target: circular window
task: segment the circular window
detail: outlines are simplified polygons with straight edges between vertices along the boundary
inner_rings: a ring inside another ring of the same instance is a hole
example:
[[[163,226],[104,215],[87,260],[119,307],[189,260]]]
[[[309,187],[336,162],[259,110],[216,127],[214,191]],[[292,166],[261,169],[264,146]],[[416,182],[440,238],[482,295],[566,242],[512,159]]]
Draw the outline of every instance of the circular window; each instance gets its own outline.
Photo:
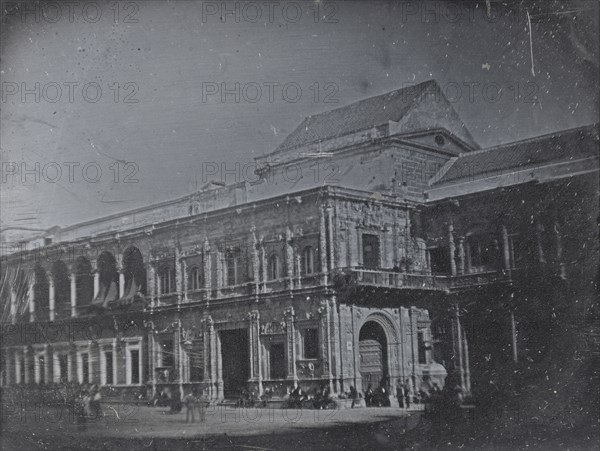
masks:
[[[435,141],[437,145],[442,146],[445,144],[445,140],[443,136],[441,135],[436,135],[435,137]]]

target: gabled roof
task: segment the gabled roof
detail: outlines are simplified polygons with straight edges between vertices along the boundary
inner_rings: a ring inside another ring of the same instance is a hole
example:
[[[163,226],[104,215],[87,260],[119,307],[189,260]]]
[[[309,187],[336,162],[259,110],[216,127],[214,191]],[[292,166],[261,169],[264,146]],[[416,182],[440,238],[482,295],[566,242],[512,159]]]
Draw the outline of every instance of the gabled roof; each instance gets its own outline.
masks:
[[[413,129],[405,131],[415,131],[415,126],[422,130],[439,127],[441,122],[443,127],[447,129],[475,149],[479,147],[449,102],[444,96],[439,86],[435,80],[430,80],[425,82],[366,99],[332,110],[307,117],[284,141],[273,153],[285,150],[362,130],[366,130],[381,125],[386,124],[390,121],[399,122],[407,117],[411,111],[420,116],[418,120],[403,121]],[[438,114],[420,111],[416,111],[418,106],[425,101],[423,94],[431,94],[438,105]]]
[[[464,179],[471,179],[488,174],[497,174],[515,169],[529,167],[546,163],[580,159],[590,156],[598,156],[599,151],[598,124],[594,124],[577,128],[557,132],[525,140],[473,152],[465,153],[454,159],[434,179],[432,185],[441,185]]]

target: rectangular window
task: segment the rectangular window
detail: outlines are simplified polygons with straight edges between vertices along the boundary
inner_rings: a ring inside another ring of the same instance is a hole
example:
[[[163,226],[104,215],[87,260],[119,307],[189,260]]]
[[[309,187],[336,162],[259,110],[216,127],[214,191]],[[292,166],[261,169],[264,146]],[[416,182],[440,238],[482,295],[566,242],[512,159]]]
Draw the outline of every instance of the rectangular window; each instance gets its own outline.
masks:
[[[269,349],[270,379],[284,379],[286,376],[286,369],[285,350],[284,343],[272,343]]]
[[[113,378],[113,353],[111,352],[106,352],[104,353],[105,363],[105,384],[110,385],[114,383]]]
[[[226,252],[225,266],[226,264],[226,281],[228,286],[238,285],[239,281],[239,266],[240,254],[239,250],[231,250]]]
[[[86,384],[90,382],[89,377],[89,358],[87,353],[83,353],[81,356],[82,368],[82,383]]]
[[[381,266],[380,263],[380,250],[379,237],[375,235],[369,234],[362,234],[363,260],[363,266],[368,269],[377,269]]]
[[[318,328],[311,328],[309,329],[305,329],[303,335],[303,343],[304,359],[315,359],[319,357],[319,345]]]
[[[140,380],[139,367],[140,360],[139,359],[140,355],[139,354],[139,350],[130,350],[130,368],[131,380],[131,384],[139,384]]]

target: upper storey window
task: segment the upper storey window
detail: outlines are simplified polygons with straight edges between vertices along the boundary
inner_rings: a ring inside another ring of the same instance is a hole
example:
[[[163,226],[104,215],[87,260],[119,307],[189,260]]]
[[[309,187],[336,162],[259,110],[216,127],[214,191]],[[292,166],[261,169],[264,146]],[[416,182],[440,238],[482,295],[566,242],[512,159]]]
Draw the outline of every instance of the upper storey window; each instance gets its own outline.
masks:
[[[269,257],[268,264],[268,280],[278,280],[281,276],[281,260],[277,254],[273,254]]]
[[[227,251],[225,256],[226,278],[226,282],[228,286],[236,285],[241,283],[241,253],[239,249],[235,248]]]
[[[160,278],[161,294],[167,294],[172,293],[176,291],[175,282],[175,270],[171,265],[166,265],[161,268],[160,273]]]
[[[380,248],[379,237],[375,235],[371,234],[363,234],[362,237],[363,259],[363,266],[368,269],[376,269],[380,267]]]
[[[315,252],[313,246],[305,246],[302,252],[302,271],[304,275],[309,275],[315,273]]]

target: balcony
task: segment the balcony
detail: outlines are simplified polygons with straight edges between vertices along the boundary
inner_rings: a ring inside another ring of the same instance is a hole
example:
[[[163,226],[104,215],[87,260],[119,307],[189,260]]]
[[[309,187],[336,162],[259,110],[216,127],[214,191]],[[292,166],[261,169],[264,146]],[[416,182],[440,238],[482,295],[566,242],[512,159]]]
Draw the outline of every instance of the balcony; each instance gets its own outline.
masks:
[[[436,277],[426,274],[404,273],[386,270],[375,270],[359,268],[349,268],[343,270],[334,277],[334,283],[338,289],[347,286],[370,287],[392,289],[433,290],[443,290],[447,288],[445,284],[439,284]]]

